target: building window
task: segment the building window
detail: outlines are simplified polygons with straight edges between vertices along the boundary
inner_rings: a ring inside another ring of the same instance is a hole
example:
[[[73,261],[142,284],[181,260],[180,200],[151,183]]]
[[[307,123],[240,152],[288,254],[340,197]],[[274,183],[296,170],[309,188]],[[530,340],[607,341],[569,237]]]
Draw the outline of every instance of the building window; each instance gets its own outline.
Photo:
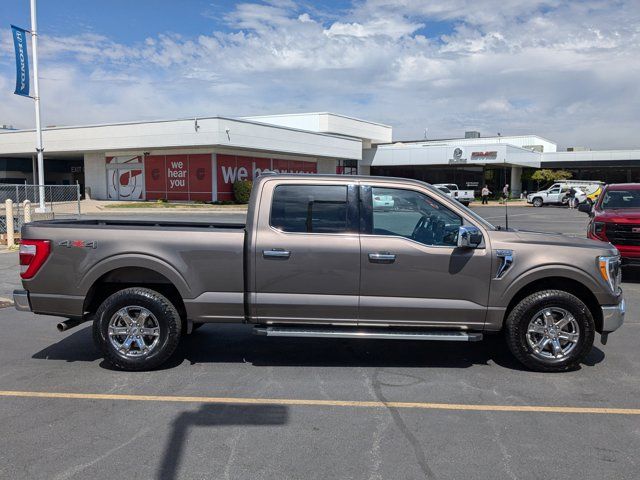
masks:
[[[356,160],[339,160],[336,169],[336,174],[349,175],[357,175],[358,171],[357,162]]]

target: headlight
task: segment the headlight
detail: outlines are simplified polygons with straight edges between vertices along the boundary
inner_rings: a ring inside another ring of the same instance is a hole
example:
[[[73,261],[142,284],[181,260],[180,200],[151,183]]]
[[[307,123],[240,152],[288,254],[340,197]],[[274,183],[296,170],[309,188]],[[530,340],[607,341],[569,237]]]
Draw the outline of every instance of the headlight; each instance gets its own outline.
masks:
[[[620,256],[600,256],[598,259],[600,273],[603,279],[611,288],[612,292],[617,293],[621,282]]]
[[[598,238],[606,241],[606,224],[603,222],[595,222],[595,220],[592,224],[592,233]]]

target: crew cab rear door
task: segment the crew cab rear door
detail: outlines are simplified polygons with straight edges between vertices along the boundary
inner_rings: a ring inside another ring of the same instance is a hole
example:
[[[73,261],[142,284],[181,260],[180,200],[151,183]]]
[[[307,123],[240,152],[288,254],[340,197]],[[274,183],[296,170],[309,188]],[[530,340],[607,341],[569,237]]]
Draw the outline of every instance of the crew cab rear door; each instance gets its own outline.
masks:
[[[361,291],[359,317],[359,325],[412,325],[419,326],[483,328],[487,309],[492,261],[487,237],[479,248],[460,248],[456,246],[459,227],[470,223],[434,195],[404,186],[377,186],[361,185]],[[376,195],[388,195],[394,199],[394,211],[386,211],[378,208],[371,198]]]
[[[255,273],[255,291],[252,295],[254,312],[257,321],[264,323],[304,323],[357,324],[360,271],[360,245],[358,227],[357,185],[337,184],[319,180],[315,181],[308,179],[266,182],[262,193],[254,251]]]

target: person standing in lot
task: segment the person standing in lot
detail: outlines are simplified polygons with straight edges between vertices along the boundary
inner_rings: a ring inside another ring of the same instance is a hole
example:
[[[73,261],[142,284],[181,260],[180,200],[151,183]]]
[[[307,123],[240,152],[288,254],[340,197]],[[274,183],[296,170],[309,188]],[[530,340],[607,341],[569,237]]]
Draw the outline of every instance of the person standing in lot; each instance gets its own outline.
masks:
[[[487,185],[486,185],[481,189],[482,203],[483,205],[488,204],[488,197],[491,193]]]
[[[576,208],[576,189],[573,187],[571,187],[568,193],[568,205],[570,209],[572,209]]]
[[[505,184],[505,185],[503,188],[502,193],[503,203],[506,203],[509,197],[509,184]]]

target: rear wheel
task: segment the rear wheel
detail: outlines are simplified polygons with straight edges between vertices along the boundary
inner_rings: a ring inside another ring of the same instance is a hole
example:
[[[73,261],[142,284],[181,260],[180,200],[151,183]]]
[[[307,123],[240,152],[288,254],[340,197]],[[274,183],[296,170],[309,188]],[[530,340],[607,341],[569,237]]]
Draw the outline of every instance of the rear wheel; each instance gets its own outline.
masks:
[[[542,198],[538,197],[535,197],[532,201],[533,206],[536,207],[542,207],[544,203]]]
[[[121,290],[108,297],[97,310],[93,326],[93,336],[95,344],[102,352],[106,360],[119,369],[132,371],[153,369],[165,362],[174,352],[179,342],[182,326],[181,318],[175,307],[166,297],[151,289],[136,287]]]
[[[532,370],[549,372],[554,371],[565,371],[576,367],[590,351],[593,345],[595,332],[594,320],[587,306],[579,299],[570,293],[558,290],[544,290],[530,295],[519,302],[510,313],[506,322],[506,337],[509,348],[517,359]]]

